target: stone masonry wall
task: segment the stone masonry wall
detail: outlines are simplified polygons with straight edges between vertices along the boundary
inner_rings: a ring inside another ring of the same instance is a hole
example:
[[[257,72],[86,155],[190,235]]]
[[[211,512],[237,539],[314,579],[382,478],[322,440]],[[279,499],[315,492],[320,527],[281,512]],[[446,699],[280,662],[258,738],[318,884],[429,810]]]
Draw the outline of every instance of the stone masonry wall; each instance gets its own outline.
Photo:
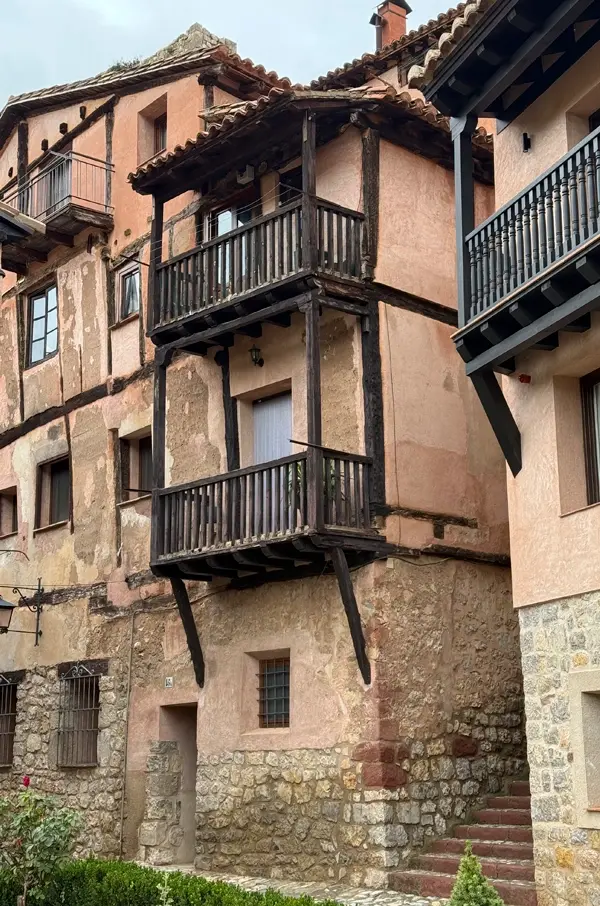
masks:
[[[600,831],[579,827],[575,805],[574,754],[581,759],[583,752],[575,752],[571,731],[570,675],[583,670],[600,669],[600,593],[594,593],[553,603],[520,609],[521,640],[527,725],[528,753],[531,775],[534,851],[539,906],[600,906]]]
[[[118,675],[99,676],[100,704],[98,746],[98,766],[90,768],[58,768],[56,764],[59,694],[59,681],[56,667],[38,667],[27,671],[19,684],[17,694],[17,714],[12,768],[0,770],[0,793],[18,792],[23,775],[30,775],[32,789],[53,794],[65,805],[82,811],[86,822],[76,855],[119,856],[119,842],[125,730],[126,684]]]
[[[521,711],[510,714],[467,713],[448,725],[448,735],[425,742],[415,740],[316,750],[235,752],[199,758],[197,780],[196,865],[198,869],[282,878],[329,879],[359,885],[386,887],[388,872],[408,862],[412,853],[433,836],[443,835],[450,824],[463,820],[471,809],[478,806],[484,793],[502,790],[506,776],[523,776]]]
[[[144,821],[139,827],[140,860],[153,865],[170,865],[177,862],[177,851],[183,840],[184,831],[181,826],[181,803],[180,792],[182,773],[182,762],[178,743],[173,741],[160,741],[151,745],[147,763],[145,808]]]

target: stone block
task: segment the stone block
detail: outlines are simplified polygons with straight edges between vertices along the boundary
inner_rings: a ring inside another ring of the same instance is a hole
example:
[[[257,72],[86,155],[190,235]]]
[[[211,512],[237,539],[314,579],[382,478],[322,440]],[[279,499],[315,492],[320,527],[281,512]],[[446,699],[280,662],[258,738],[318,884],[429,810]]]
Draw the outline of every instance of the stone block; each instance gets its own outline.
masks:
[[[376,764],[365,764],[363,768],[363,784],[365,788],[372,788],[395,789],[405,784],[407,780],[406,772],[397,764]]]
[[[166,823],[157,821],[151,822],[148,821],[141,824],[139,829],[138,838],[140,846],[154,847],[159,846],[165,840],[167,832],[167,827]]]
[[[175,795],[179,791],[180,783],[180,774],[157,774],[147,776],[147,795],[152,797],[163,798]]]
[[[408,842],[408,836],[405,829],[400,825],[384,825],[380,826],[371,827],[368,832],[369,840],[374,846],[380,846],[386,848],[398,847],[405,846]]]

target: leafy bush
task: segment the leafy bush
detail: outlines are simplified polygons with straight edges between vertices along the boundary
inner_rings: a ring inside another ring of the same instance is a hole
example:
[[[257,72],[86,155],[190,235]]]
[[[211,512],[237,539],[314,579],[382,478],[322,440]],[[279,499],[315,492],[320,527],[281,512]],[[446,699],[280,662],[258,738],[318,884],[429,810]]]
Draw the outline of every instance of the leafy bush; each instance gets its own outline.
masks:
[[[43,906],[315,906],[314,901],[307,897],[293,899],[271,891],[264,894],[244,891],[230,884],[209,881],[199,876],[175,872],[164,873],[132,863],[92,860],[68,861],[54,871],[42,893]],[[0,906],[15,906],[19,889],[6,872],[0,872]]]
[[[18,889],[24,900],[42,901],[44,888],[57,869],[69,859],[82,823],[79,813],[63,807],[52,797],[32,790],[29,785],[29,777],[23,777],[24,789],[15,796],[0,797],[0,869],[4,870],[0,878],[0,896],[10,894],[14,904],[13,890]]]
[[[473,854],[471,843],[467,842],[465,848],[465,853],[461,860],[457,877],[448,906],[504,906],[503,902],[493,887],[483,874],[480,862]]]

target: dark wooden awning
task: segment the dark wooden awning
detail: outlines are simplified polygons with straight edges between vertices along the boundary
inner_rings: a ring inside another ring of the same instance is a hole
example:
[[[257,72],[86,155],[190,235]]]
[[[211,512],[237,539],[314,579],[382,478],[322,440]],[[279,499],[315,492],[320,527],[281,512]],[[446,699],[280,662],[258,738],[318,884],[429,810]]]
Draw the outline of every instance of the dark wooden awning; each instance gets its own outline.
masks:
[[[600,0],[498,0],[479,19],[456,44],[446,58],[431,66],[431,81],[424,88],[425,97],[446,115],[461,117],[471,115],[496,117],[500,127],[514,120],[552,85],[600,39]]]

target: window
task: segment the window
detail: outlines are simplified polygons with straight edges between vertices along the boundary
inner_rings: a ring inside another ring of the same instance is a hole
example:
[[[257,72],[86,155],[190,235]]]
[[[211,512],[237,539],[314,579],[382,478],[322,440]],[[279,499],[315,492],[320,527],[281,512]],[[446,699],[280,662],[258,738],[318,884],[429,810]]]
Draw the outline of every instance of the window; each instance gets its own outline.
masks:
[[[281,174],[280,174],[279,197],[279,204],[282,206],[289,204],[299,199],[302,193],[303,184],[302,177],[302,168],[298,167]]]
[[[60,682],[58,724],[58,767],[90,767],[98,764],[97,745],[99,726],[100,696],[99,675],[92,665],[78,663],[70,667],[59,669]]]
[[[13,750],[17,710],[17,682],[10,676],[0,675],[0,767],[7,767],[13,764]]]
[[[0,494],[0,537],[2,537],[14,534],[18,531],[18,519],[17,490],[15,486],[4,490]]]
[[[167,116],[166,112],[158,116],[154,121],[154,155],[158,154],[165,150],[167,146]]]
[[[70,517],[70,501],[71,489],[70,466],[68,456],[41,465],[38,470],[36,528],[41,528],[68,521]]]
[[[121,320],[128,318],[131,315],[139,312],[140,306],[140,269],[139,264],[135,263],[120,270],[118,274],[119,288],[120,316]]]
[[[592,132],[596,130],[600,125],[600,109],[593,112],[589,118],[589,131]]]
[[[56,352],[58,347],[57,292],[57,287],[53,284],[41,292],[33,295],[29,299],[29,364],[32,365],[42,361]]]
[[[586,477],[588,505],[600,502],[600,371],[596,371],[581,379],[581,390],[583,413],[583,421]]]
[[[289,657],[259,660],[259,724],[261,728],[270,728],[289,727],[290,717],[290,661]]]
[[[146,433],[121,439],[121,501],[132,500],[152,492],[152,443],[151,434],[148,429]]]

